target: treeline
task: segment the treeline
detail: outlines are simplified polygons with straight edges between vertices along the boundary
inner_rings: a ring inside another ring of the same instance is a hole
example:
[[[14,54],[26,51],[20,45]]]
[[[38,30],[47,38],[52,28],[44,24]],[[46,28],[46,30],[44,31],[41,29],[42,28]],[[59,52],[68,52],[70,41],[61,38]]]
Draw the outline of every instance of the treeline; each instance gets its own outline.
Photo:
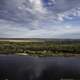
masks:
[[[62,43],[58,42],[54,42],[50,41],[51,42],[47,41],[49,42],[14,42],[4,41],[0,41],[0,54],[20,54],[18,53],[25,54],[23,53],[30,55],[32,55],[37,56],[35,55],[40,56],[50,56],[59,55],[74,54],[80,54],[80,43],[78,42],[69,42],[69,44],[67,40],[67,42],[60,42]]]

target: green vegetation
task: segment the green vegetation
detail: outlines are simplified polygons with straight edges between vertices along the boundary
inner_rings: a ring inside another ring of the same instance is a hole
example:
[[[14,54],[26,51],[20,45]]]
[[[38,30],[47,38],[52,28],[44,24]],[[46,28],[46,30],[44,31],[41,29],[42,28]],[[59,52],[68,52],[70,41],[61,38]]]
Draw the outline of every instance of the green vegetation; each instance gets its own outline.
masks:
[[[24,56],[24,54],[36,56],[59,56],[57,55],[62,56],[76,54],[80,54],[80,41],[69,41],[65,40],[67,41],[63,40],[65,41],[51,41],[37,42],[16,42],[4,41],[0,41],[0,54],[23,54]]]

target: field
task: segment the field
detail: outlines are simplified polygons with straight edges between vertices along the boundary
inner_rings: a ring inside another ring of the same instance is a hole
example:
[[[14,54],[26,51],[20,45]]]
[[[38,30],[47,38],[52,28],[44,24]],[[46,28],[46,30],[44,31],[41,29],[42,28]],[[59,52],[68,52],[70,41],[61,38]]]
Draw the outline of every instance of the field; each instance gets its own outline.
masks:
[[[27,55],[40,56],[75,56],[80,55],[80,40],[67,39],[63,40],[65,39],[53,39],[55,40],[51,39],[39,39],[35,40],[0,40],[0,54],[8,54],[6,55],[10,54],[14,54],[25,55],[23,54]]]

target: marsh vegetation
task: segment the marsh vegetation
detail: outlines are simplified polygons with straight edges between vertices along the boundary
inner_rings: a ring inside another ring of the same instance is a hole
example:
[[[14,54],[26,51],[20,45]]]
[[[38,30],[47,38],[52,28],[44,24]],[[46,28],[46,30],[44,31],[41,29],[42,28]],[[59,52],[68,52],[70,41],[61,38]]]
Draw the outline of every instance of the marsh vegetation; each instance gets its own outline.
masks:
[[[59,41],[55,40],[57,41],[47,41],[37,42],[33,42],[29,41],[31,42],[25,42],[27,41],[23,42],[14,41],[16,42],[12,41],[0,41],[0,54],[8,54],[6,55],[11,54],[20,54],[24,55],[28,54],[26,55],[40,56],[68,56],[68,55],[72,56],[76,54],[77,55],[78,54],[79,56],[80,52],[80,40],[57,40]]]

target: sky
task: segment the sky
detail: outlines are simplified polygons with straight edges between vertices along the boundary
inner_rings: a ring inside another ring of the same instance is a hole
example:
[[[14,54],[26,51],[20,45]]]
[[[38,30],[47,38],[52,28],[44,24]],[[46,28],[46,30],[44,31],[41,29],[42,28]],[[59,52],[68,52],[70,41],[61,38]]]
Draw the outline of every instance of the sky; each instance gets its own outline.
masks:
[[[80,39],[80,0],[0,0],[0,38],[65,38],[76,39]]]

